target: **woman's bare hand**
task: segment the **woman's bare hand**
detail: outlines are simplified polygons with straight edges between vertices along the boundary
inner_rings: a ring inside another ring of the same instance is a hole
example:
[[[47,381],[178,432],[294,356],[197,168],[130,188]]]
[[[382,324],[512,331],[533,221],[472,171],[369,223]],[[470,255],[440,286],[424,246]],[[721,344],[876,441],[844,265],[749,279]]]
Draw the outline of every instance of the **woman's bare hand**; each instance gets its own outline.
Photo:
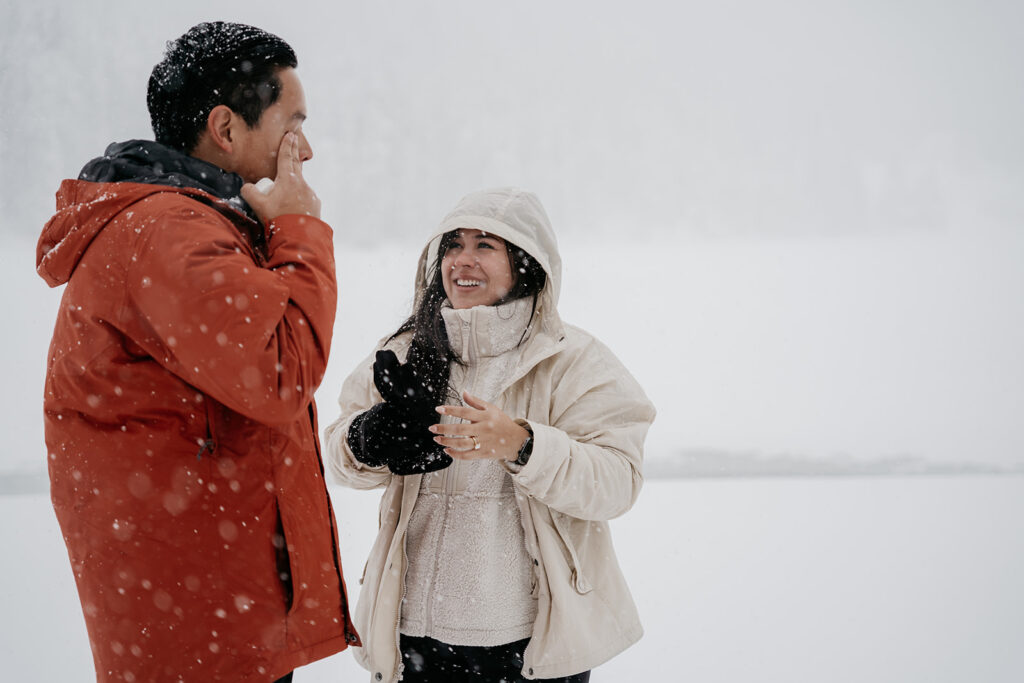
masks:
[[[445,452],[452,457],[464,460],[483,459],[494,459],[515,460],[529,432],[494,405],[473,396],[467,392],[463,392],[463,399],[467,406],[438,406],[435,411],[443,415],[449,415],[463,419],[462,423],[432,425],[429,430],[435,434],[434,441],[445,447]]]

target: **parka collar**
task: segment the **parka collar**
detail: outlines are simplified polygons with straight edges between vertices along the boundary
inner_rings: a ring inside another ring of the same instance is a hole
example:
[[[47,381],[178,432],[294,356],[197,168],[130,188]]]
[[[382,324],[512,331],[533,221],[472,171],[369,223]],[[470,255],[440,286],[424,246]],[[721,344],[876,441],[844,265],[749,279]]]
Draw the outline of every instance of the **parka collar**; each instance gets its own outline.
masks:
[[[244,181],[238,174],[225,171],[218,166],[154,141],[142,140],[130,140],[123,142],[110,144],[103,155],[88,162],[79,174],[78,180],[103,183],[128,182],[198,189],[226,202],[240,212],[255,220],[256,216],[240,194]]]
[[[452,349],[464,361],[472,361],[501,355],[517,347],[529,333],[528,329],[533,313],[533,297],[517,299],[497,306],[477,306],[466,309],[457,309],[447,306],[440,310]]]

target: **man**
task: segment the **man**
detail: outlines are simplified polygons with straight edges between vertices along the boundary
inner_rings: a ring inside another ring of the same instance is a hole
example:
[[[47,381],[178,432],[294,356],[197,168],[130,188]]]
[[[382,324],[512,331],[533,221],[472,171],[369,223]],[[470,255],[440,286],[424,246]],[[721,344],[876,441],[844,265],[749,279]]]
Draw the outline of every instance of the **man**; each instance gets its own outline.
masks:
[[[336,291],[331,228],[319,220],[319,200],[302,177],[302,165],[313,153],[301,129],[307,113],[293,51],[282,39],[250,26],[217,22],[197,25],[171,44],[150,77],[148,102],[156,140],[114,144],[57,191],[58,212],[44,228],[37,251],[38,272],[52,287],[67,283],[49,353],[44,404],[52,499],[74,569],[99,681],[288,681],[294,668],[360,643],[349,616],[332,510],[323,478],[313,394],[325,371],[335,315]],[[277,181],[265,195],[252,184],[265,176]]]

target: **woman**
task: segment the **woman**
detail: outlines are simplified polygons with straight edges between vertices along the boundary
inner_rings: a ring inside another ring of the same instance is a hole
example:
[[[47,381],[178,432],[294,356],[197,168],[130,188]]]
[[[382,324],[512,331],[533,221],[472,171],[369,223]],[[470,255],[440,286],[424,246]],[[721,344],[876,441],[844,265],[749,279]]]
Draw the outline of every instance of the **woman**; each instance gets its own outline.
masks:
[[[563,324],[557,313],[561,266],[554,234],[537,196],[512,187],[468,194],[443,221],[420,256],[414,314],[345,381],[340,398],[341,417],[325,431],[330,465],[338,481],[354,488],[386,487],[381,501],[379,534],[367,563],[355,619],[364,644],[355,655],[376,681],[541,680],[588,681],[590,670],[633,644],[643,634],[636,609],[616,561],[606,521],[628,511],[640,491],[643,441],[656,412],[635,380],[606,347],[582,330]]]

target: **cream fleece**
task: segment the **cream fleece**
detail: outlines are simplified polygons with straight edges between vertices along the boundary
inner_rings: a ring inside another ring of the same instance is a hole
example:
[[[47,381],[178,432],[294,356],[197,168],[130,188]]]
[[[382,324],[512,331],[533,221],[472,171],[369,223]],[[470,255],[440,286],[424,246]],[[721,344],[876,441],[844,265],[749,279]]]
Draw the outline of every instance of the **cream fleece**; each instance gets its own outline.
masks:
[[[402,606],[400,631],[407,635],[433,638],[452,645],[495,646],[531,636],[538,603],[531,594],[534,583],[532,564],[525,545],[523,528],[510,473],[496,460],[455,460],[449,468],[422,477],[418,499],[411,515],[407,540],[408,568],[405,599]],[[467,365],[453,364],[450,383],[460,397],[463,389],[489,402],[494,401],[518,361],[518,346],[530,317],[533,300],[519,300],[502,305],[459,310],[448,308],[442,310],[452,348]]]

